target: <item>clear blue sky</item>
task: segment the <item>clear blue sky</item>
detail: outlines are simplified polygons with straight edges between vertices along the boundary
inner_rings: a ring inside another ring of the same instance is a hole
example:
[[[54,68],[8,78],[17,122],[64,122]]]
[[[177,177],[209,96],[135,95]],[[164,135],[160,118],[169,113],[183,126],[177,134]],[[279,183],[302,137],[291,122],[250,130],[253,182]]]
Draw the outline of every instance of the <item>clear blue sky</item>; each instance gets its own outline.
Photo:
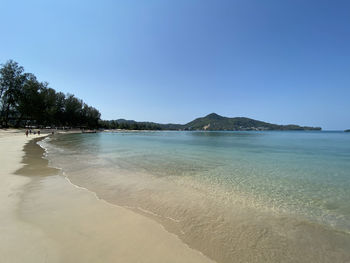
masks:
[[[0,64],[12,58],[21,64],[26,71],[36,74],[41,81],[48,81],[51,87],[59,91],[70,92],[100,110],[104,119],[122,118],[160,122],[186,123],[194,118],[213,112],[226,116],[244,116],[279,124],[295,124],[321,126],[326,129],[341,129],[350,128],[350,1],[296,0],[221,0],[200,0],[88,1],[61,0],[57,1],[26,1],[0,0],[0,31]]]

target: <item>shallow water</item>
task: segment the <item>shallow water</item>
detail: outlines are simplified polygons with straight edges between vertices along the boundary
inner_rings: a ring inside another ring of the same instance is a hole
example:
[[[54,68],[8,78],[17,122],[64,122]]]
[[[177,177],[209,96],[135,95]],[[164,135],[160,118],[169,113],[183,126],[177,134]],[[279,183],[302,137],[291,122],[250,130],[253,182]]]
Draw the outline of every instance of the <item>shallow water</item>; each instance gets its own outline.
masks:
[[[92,192],[71,183],[68,178],[59,175],[59,170],[48,166],[48,160],[43,158],[44,150],[33,140],[24,146],[25,155],[22,161],[24,166],[15,173],[24,176],[28,176],[32,179],[21,189],[20,200],[16,214],[20,222],[25,222],[27,226],[21,234],[21,240],[30,237],[31,244],[26,244],[20,249],[16,243],[10,242],[14,250],[18,250],[21,254],[19,258],[14,255],[12,262],[63,262],[68,263],[85,262],[118,262],[133,263],[137,262],[152,263],[160,262],[179,263],[185,262],[192,263],[210,263],[214,262],[198,251],[191,249],[176,236],[167,232],[161,225],[147,217],[140,215],[122,207],[101,200]]]
[[[342,132],[279,132],[144,132],[77,134],[58,136],[40,143],[47,149],[47,156],[53,166],[63,168],[62,173],[75,184],[87,188],[109,202],[128,207],[153,218],[163,224],[169,231],[177,234],[183,241],[219,262],[347,262],[350,258],[350,135]]]

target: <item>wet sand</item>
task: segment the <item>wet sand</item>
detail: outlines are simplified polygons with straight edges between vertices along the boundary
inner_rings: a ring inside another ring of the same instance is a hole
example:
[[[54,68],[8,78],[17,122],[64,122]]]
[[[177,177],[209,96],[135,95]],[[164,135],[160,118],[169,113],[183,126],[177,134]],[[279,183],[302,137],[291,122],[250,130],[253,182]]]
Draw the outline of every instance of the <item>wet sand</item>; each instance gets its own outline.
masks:
[[[41,158],[43,151],[35,142],[25,137],[23,133],[7,132],[1,131],[0,136],[0,151],[1,159],[0,174],[1,178],[0,187],[0,226],[1,230],[0,243],[0,262],[7,262],[213,262],[201,253],[188,247],[177,236],[166,231],[159,223],[125,208],[113,205],[99,199],[92,193],[85,189],[74,186],[65,177],[58,175],[59,170],[47,167],[47,160]],[[26,142],[26,156],[22,150]]]

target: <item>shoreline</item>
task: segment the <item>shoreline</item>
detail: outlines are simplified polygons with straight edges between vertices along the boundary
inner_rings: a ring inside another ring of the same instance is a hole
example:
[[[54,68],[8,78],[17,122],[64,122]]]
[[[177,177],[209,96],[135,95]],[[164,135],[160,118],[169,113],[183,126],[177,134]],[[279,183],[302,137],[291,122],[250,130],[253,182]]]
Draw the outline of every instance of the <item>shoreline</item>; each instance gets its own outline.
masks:
[[[75,155],[68,151],[69,158],[64,158],[59,161],[54,158],[50,159],[56,165],[67,168],[69,178],[74,184],[88,189],[101,199],[118,206],[125,207],[161,223],[167,231],[175,234],[192,248],[198,250],[219,262],[230,262],[234,259],[238,262],[346,262],[350,259],[348,251],[350,244],[349,235],[301,218],[290,217],[285,214],[281,215],[248,208],[244,205],[231,205],[229,211],[220,208],[218,203],[203,202],[199,200],[211,201],[203,197],[201,191],[196,191],[184,192],[183,183],[178,189],[174,184],[170,185],[169,181],[160,179],[149,186],[148,174],[139,173],[135,170],[125,170],[126,174],[123,178],[116,179],[115,175],[119,173],[123,174],[123,168],[118,172],[114,170],[109,172],[101,167],[97,167],[85,170],[84,166],[76,166],[72,171],[65,164],[70,163],[70,158],[79,158],[79,160],[94,160],[91,156],[87,158],[88,153]],[[140,190],[137,202],[133,202],[134,195],[127,201],[128,192],[122,192],[129,186]],[[94,174],[102,175],[105,184],[94,181]],[[53,153],[51,157],[55,157],[55,147],[48,146],[48,151]],[[162,195],[162,189],[168,191],[172,195]],[[180,205],[183,200],[192,202],[185,205]],[[191,181],[185,181],[185,185],[191,183]],[[63,148],[67,142],[62,141]],[[74,144],[74,139],[68,141]],[[83,148],[78,151],[84,153]],[[86,175],[90,176],[86,182]],[[175,218],[176,222],[169,222]],[[236,196],[240,200],[240,196]]]
[[[230,242],[210,244],[206,244],[204,240],[213,237],[212,231],[222,231],[213,227],[203,238],[204,243],[196,243],[177,232],[150,211],[124,205],[104,197],[98,190],[76,182],[51,165],[49,159],[44,156],[51,148],[45,149],[45,145],[41,145],[37,142],[44,139],[36,136],[26,139],[22,132],[0,132],[1,156],[6,151],[7,159],[18,168],[7,174],[7,179],[15,184],[18,191],[7,195],[13,202],[7,206],[10,210],[6,211],[0,206],[0,222],[5,234],[0,239],[0,258],[8,262],[113,262],[117,260],[123,262],[213,262],[207,255],[219,262],[278,262],[335,262],[347,262],[350,258],[347,252],[350,242],[348,234],[342,233],[307,222],[261,213],[253,215],[260,218],[257,222],[248,215],[244,216],[246,209],[237,211],[237,219],[231,218],[238,228],[227,229],[231,238],[239,237],[238,250],[225,259],[223,244],[228,250],[232,244]],[[188,221],[175,222],[187,225]],[[20,257],[16,251],[23,251]],[[0,184],[0,190],[6,186]],[[199,218],[202,225],[206,223]],[[9,153],[17,153],[16,157]],[[14,178],[23,182],[14,181]],[[7,162],[7,166],[12,166]]]
[[[0,140],[2,156],[6,150],[6,166],[1,166],[2,181],[0,185],[2,201],[0,218],[2,234],[0,238],[0,249],[1,259],[7,262],[112,262],[118,261],[129,262],[214,262],[198,251],[190,248],[175,235],[166,231],[163,226],[148,218],[125,208],[114,205],[100,199],[89,191],[74,185],[63,177],[52,173],[55,168],[42,169],[43,162],[37,162],[39,157],[49,163],[42,156],[29,156],[28,148],[38,147],[45,151],[30,138],[26,138],[22,132],[1,131]],[[26,153],[21,149],[26,145]],[[40,166],[39,176],[33,175],[39,171]],[[51,172],[49,176],[44,174],[49,171]],[[25,162],[22,166],[21,161]]]

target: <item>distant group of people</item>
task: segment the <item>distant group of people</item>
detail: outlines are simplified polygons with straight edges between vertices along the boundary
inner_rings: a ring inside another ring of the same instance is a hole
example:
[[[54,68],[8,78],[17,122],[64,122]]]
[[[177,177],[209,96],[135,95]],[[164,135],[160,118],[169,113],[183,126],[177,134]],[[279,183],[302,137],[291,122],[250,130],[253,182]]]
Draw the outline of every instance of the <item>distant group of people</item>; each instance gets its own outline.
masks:
[[[36,131],[38,132],[34,131],[33,130],[33,133],[31,129],[28,130],[28,128],[25,132],[26,137],[28,137],[29,133],[31,136],[32,132],[35,136],[37,132],[38,135],[40,135],[40,130]]]
[[[32,132],[32,129],[27,129],[25,132],[26,137],[28,137],[29,134],[30,136],[33,132],[34,135],[38,134],[39,136],[41,134],[40,130],[37,131],[33,130]],[[50,133],[53,135],[56,133],[53,131]]]

